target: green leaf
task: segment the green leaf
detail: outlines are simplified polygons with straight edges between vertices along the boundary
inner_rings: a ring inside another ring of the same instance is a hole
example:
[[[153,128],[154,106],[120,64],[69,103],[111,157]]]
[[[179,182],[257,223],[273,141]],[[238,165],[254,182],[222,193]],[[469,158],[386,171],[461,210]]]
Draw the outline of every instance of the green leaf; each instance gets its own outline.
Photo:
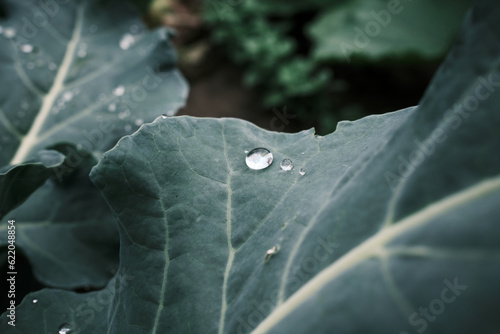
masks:
[[[184,104],[188,86],[175,67],[176,57],[165,29],[148,32],[130,4],[118,1],[42,2],[32,1],[5,1],[6,15],[0,22],[0,86],[4,88],[0,92],[0,166],[9,165],[9,174],[0,176],[0,181],[4,186],[16,173],[28,171],[32,174],[23,182],[17,182],[7,189],[0,189],[1,212],[16,220],[17,232],[16,244],[28,255],[38,280],[49,286],[64,288],[89,287],[99,288],[105,286],[118,264],[118,238],[115,219],[99,193],[88,178],[89,169],[101,158],[102,153],[112,147],[122,136],[133,132],[144,122],[151,121],[163,112],[171,116]],[[56,178],[43,184],[43,178],[49,178],[48,170],[38,176],[32,175],[35,167],[24,162],[34,160],[43,149],[54,149],[66,155],[65,164],[52,168]],[[0,245],[7,245],[7,221],[0,222]],[[15,210],[9,211],[42,185],[28,200]]]
[[[39,187],[50,177],[54,175],[54,168],[60,167],[64,161],[65,157],[59,152],[51,150],[43,150],[38,152],[36,159],[32,162],[11,166],[4,167],[0,172],[0,218],[23,202]]]
[[[313,56],[322,61],[350,61],[354,59],[366,61],[378,61],[385,58],[398,59],[409,56],[415,56],[426,59],[438,59],[444,56],[455,36],[465,13],[471,4],[471,0],[441,0],[437,1],[429,0],[410,1],[384,0],[371,1],[351,0],[338,3],[320,16],[309,28],[308,32],[315,44]]]
[[[25,300],[16,310],[20,320],[29,318],[33,325],[51,332],[70,319],[75,331],[119,333],[241,333],[253,330],[257,333],[402,333],[406,332],[459,333],[492,333],[500,331],[496,307],[500,292],[495,288],[500,272],[500,236],[497,222],[500,211],[500,159],[496,153],[500,139],[500,114],[495,111],[500,102],[498,65],[500,30],[495,23],[500,14],[497,2],[483,0],[468,14],[463,34],[431,84],[419,107],[338,124],[336,132],[321,138],[308,131],[292,134],[267,132],[239,119],[160,118],[121,140],[92,170],[91,177],[119,218],[121,240],[119,277],[133,275],[131,281],[115,280],[114,289],[100,305],[106,306],[89,325],[86,305],[81,308],[81,296],[47,289],[36,294],[40,299],[57,295],[64,303],[38,309]],[[261,171],[247,169],[244,150],[266,146],[274,155],[273,165]],[[281,170],[278,163],[285,158],[293,160],[293,172]],[[20,333],[17,328],[7,327],[7,313],[2,315],[0,328]]]
[[[35,155],[37,151],[62,141],[81,145],[89,152],[101,153],[112,147],[121,136],[133,132],[143,122],[151,121],[159,115],[168,112],[172,115],[183,105],[187,92],[187,84],[174,67],[175,56],[164,29],[148,33],[137,15],[130,7],[117,0],[103,2],[95,0],[82,2],[69,2],[44,4],[32,1],[7,1],[9,16],[0,22],[3,34],[0,39],[0,86],[4,87],[0,93],[0,140],[2,147],[0,154],[0,165],[21,163]]]

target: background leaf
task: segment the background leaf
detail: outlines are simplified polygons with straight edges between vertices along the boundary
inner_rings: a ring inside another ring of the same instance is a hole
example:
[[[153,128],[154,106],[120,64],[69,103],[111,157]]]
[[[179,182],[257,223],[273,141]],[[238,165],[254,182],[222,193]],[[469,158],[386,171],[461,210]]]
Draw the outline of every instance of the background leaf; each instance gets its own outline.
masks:
[[[416,56],[422,58],[438,59],[445,54],[454,38],[458,27],[466,11],[471,5],[471,0],[450,1],[452,0],[392,1],[378,0],[369,2],[358,0],[340,2],[320,16],[309,28],[309,34],[315,44],[314,57],[323,61],[350,61],[356,59],[366,61],[377,61],[384,58],[398,58],[410,56]]]
[[[0,22],[0,85],[5,88],[0,93],[0,165],[11,165],[12,172],[24,166],[24,162],[36,157],[40,150],[54,149],[66,155],[65,164],[53,169],[54,179],[47,182],[16,210],[12,211],[13,206],[2,203],[1,212],[17,222],[17,245],[26,253],[32,264],[36,278],[48,286],[66,288],[101,288],[107,283],[118,264],[118,238],[115,219],[99,193],[88,179],[88,171],[100,158],[102,153],[115,145],[119,138],[134,131],[144,122],[150,121],[163,113],[173,116],[184,103],[187,93],[187,84],[175,67],[176,56],[168,38],[168,31],[164,29],[148,32],[129,2],[92,0],[81,2],[67,2],[7,1],[4,5],[7,15]],[[18,182],[15,188],[2,189],[0,196],[13,202],[17,193],[28,194],[44,183],[33,180],[29,188]],[[0,224],[0,245],[7,245],[6,220]]]

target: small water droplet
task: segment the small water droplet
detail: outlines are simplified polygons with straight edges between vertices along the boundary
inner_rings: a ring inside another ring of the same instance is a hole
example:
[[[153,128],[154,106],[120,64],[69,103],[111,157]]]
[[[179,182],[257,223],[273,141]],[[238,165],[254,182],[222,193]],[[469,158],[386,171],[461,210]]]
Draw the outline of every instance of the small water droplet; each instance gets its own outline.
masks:
[[[32,301],[35,305],[38,301],[38,299],[33,299]]]
[[[130,132],[132,129],[131,125],[126,125],[124,128],[126,132]]]
[[[302,152],[301,155],[304,155],[305,152]]]
[[[160,116],[164,119],[168,118],[167,114],[163,114]]]
[[[299,171],[299,174],[302,176],[306,174],[306,170],[303,168],[302,167]]]
[[[24,53],[31,53],[33,50],[33,45],[27,44],[23,44],[20,46],[20,50]]]
[[[125,91],[125,87],[122,85],[121,85],[117,87],[113,90],[113,94],[116,96],[121,96],[123,95]]]
[[[87,51],[84,49],[80,49],[79,51],[78,49],[77,56],[80,58],[85,58],[87,54]]]
[[[33,70],[35,68],[35,64],[33,62],[29,62],[26,64],[26,68],[29,70]]]
[[[244,152],[246,155],[249,151],[248,150],[244,150]]]
[[[119,45],[122,50],[127,50],[134,44],[136,39],[135,38],[133,35],[127,33],[123,35],[119,43]]]
[[[108,106],[108,111],[113,112],[116,110],[116,105],[117,104],[113,103],[109,105]]]
[[[271,152],[264,148],[255,148],[248,153],[246,157],[246,163],[249,168],[255,170],[259,170],[264,169],[268,167],[272,164],[273,160],[273,156]]]
[[[48,64],[48,66],[49,70],[53,71],[57,69],[57,65],[54,63],[52,62]]]
[[[271,257],[279,252],[279,246],[274,246],[266,251],[265,261],[268,261]]]
[[[71,328],[70,324],[66,323],[65,323],[63,324],[59,327],[59,329],[58,334],[70,334],[71,332]]]
[[[289,159],[284,159],[280,164],[281,169],[287,171],[289,171],[293,169],[293,164],[291,160]]]
[[[142,119],[138,119],[135,121],[135,125],[139,126],[143,124],[144,122],[144,120]]]
[[[166,112],[166,115],[169,116],[174,116],[176,111],[174,110],[170,110]]]
[[[62,96],[63,101],[67,102],[72,100],[72,99],[74,95],[71,91],[66,91]]]
[[[118,116],[120,119],[124,119],[128,117],[128,115],[129,117],[131,113],[130,110],[126,109],[128,110],[123,111],[118,114]]]
[[[17,33],[15,29],[11,27],[8,27],[3,30],[3,35],[8,39],[14,38],[15,37]]]

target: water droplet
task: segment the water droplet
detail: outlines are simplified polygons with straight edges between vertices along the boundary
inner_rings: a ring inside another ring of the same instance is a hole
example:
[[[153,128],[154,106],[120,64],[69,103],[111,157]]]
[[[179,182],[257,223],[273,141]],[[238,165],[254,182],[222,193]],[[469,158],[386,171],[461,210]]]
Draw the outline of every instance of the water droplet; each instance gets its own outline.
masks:
[[[24,53],[31,53],[33,50],[33,45],[27,44],[23,44],[20,46],[20,50]]]
[[[266,251],[265,261],[268,261],[271,257],[279,252],[279,246],[274,246]]]
[[[303,168],[302,167],[299,171],[299,174],[302,176],[306,174],[306,170]]]
[[[127,50],[134,44],[136,40],[134,36],[128,33],[123,35],[119,43],[120,48],[123,50]]]
[[[32,301],[35,305],[38,301],[38,299],[33,299]]]
[[[248,150],[244,150],[244,152],[246,155],[249,151]]]
[[[17,32],[16,31],[14,28],[8,27],[3,30],[3,34],[6,38],[10,39],[15,37]]]
[[[116,105],[117,104],[113,103],[109,105],[108,106],[108,111],[113,112],[116,110]]]
[[[67,101],[65,102],[71,101],[72,97],[73,99],[74,94],[70,91],[66,91],[62,96],[63,101]]]
[[[139,126],[143,124],[144,122],[144,120],[142,119],[138,119],[135,121],[135,125]]]
[[[130,132],[132,129],[131,125],[126,125],[124,128],[126,132]]]
[[[160,116],[164,119],[168,118],[167,114],[163,114]]]
[[[271,152],[264,148],[255,148],[248,153],[246,157],[246,162],[247,166],[251,169],[258,170],[264,169],[268,167],[272,164],[273,160],[273,156]]]
[[[86,49],[79,49],[77,52],[77,56],[80,58],[85,58],[87,54],[87,53]]]
[[[62,324],[59,328],[58,334],[70,334],[71,332],[71,326],[67,323],[63,323],[65,324]]]
[[[128,115],[129,117],[131,113],[130,110],[129,111],[128,109],[124,111],[119,113],[118,116],[120,119],[124,119],[128,117]]]
[[[174,116],[176,111],[174,110],[170,110],[166,112],[166,115],[169,116]]]
[[[305,152],[302,152],[301,155],[304,155]]]
[[[29,62],[26,64],[26,68],[29,70],[33,70],[35,68],[35,64],[33,62]]]
[[[123,95],[125,91],[125,87],[122,85],[121,85],[117,87],[113,90],[113,94],[116,96],[121,96]]]
[[[51,62],[48,66],[49,70],[53,71],[57,69],[57,65],[55,63]]]
[[[293,169],[293,164],[291,160],[289,159],[284,159],[280,164],[281,169],[287,171],[289,171]]]

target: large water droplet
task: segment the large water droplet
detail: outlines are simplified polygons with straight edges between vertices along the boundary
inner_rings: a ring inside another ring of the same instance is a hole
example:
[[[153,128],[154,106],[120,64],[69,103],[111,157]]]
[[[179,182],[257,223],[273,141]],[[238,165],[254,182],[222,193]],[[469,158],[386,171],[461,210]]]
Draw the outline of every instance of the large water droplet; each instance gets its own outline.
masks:
[[[63,324],[59,327],[59,329],[58,334],[70,334],[71,332],[71,328],[70,324],[66,323],[65,323]]]
[[[34,48],[33,45],[27,44],[23,44],[20,46],[20,50],[24,53],[30,53],[32,52]]]
[[[264,148],[255,148],[248,153],[246,157],[246,162],[247,166],[251,169],[258,170],[264,169],[268,167],[272,164],[273,160],[273,156],[271,152]]]
[[[291,160],[289,159],[284,159],[280,164],[281,169],[287,171],[289,171],[293,169],[293,164]]]
[[[125,91],[125,87],[122,85],[121,85],[117,87],[113,90],[113,94],[116,96],[121,96],[123,95]]]
[[[303,168],[302,167],[299,171],[299,174],[302,176],[306,174],[306,170]]]
[[[38,299],[33,299],[32,301],[35,305],[38,301]]]
[[[132,35],[127,33],[123,35],[119,43],[120,48],[123,50],[128,50],[135,42],[135,37]]]
[[[13,38],[15,37],[17,33],[15,29],[11,27],[8,27],[3,30],[3,36],[4,36],[9,39]]]

